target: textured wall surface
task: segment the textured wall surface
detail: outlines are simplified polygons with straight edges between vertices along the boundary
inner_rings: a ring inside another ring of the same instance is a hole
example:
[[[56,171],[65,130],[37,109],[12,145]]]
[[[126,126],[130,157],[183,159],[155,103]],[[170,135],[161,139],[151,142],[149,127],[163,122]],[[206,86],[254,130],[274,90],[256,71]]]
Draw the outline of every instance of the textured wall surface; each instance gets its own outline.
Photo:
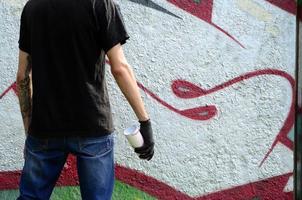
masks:
[[[152,119],[156,142],[156,153],[152,162],[145,162],[138,159],[122,134],[123,129],[135,122],[136,118],[108,72],[108,78],[114,117],[117,131],[115,154],[116,164],[116,185],[113,199],[188,199],[211,200],[246,200],[259,199],[276,200],[292,199],[293,183],[293,146],[295,71],[295,48],[296,18],[294,0],[125,0],[116,0],[120,5],[131,38],[124,47],[126,55],[136,74],[143,98]],[[0,164],[0,199],[14,199],[17,194],[18,180],[23,163],[22,150],[24,143],[23,127],[14,85],[17,63],[19,24],[20,14],[25,0],[0,0]],[[78,181],[73,156],[65,166],[52,199],[79,199]]]

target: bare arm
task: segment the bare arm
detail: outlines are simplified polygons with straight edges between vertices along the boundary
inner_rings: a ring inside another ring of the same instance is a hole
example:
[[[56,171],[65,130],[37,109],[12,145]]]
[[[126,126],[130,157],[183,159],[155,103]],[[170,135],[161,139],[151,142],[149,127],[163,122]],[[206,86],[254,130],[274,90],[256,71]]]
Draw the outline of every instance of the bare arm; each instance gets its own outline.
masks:
[[[133,72],[132,69],[128,63],[123,52],[122,46],[119,44],[109,50],[107,53],[111,66],[111,72],[115,79],[119,87],[129,103],[140,121],[145,121],[149,119],[149,117],[145,109],[142,99],[140,95],[139,89]]]
[[[19,52],[19,62],[17,76],[17,86],[19,102],[25,130],[26,135],[28,130],[28,129],[31,118],[32,106],[32,98],[31,83],[31,79],[30,75],[31,71],[31,58],[29,54],[21,50]]]

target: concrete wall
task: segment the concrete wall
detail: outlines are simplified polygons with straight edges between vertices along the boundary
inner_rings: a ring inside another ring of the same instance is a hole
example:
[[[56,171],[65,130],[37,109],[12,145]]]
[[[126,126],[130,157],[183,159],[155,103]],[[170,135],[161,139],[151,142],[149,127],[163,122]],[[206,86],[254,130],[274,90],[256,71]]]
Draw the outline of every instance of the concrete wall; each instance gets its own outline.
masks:
[[[263,199],[274,200],[292,199],[293,183],[293,146],[295,67],[295,5],[294,0],[157,0],[115,0],[120,4],[131,39],[124,45],[127,58],[134,69],[147,107],[152,119],[156,142],[156,152],[152,162],[145,162],[138,159],[122,134],[123,129],[135,122],[135,116],[121,94],[109,73],[107,72],[117,134],[117,143],[115,151],[117,181],[114,195],[115,199],[156,199],[242,200]],[[19,27],[19,19],[24,0],[0,0],[0,96],[0,187],[2,198],[13,199],[17,194],[19,172],[23,165],[22,150],[24,142],[23,129],[17,100],[14,90],[15,75],[17,68],[17,43]],[[59,182],[60,188],[56,189],[53,198],[79,199],[78,183],[73,157],[66,165]]]

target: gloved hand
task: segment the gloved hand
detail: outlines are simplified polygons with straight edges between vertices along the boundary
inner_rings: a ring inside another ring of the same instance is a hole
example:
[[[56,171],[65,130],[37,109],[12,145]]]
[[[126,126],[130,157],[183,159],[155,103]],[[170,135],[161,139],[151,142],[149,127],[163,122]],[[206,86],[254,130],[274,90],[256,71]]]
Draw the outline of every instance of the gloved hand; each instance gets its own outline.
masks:
[[[140,125],[140,131],[142,135],[144,140],[144,144],[142,147],[136,148],[135,147],[135,151],[138,155],[139,153],[139,158],[149,160],[147,161],[151,160],[154,154],[154,144],[153,133],[150,119],[146,121],[139,121]]]

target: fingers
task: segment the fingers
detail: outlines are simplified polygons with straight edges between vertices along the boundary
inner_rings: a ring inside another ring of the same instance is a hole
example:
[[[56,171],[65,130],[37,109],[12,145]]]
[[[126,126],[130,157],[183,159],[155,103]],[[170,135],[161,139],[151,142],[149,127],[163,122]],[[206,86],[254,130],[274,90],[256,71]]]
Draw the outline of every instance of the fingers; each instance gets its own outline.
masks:
[[[154,151],[153,150],[147,154],[143,154],[139,155],[139,158],[142,159],[148,160],[148,161],[152,159],[154,154]]]
[[[149,160],[147,161],[151,160],[154,154],[154,144],[152,144],[148,146],[144,146],[139,148],[135,148],[135,152],[138,154],[140,159]]]

